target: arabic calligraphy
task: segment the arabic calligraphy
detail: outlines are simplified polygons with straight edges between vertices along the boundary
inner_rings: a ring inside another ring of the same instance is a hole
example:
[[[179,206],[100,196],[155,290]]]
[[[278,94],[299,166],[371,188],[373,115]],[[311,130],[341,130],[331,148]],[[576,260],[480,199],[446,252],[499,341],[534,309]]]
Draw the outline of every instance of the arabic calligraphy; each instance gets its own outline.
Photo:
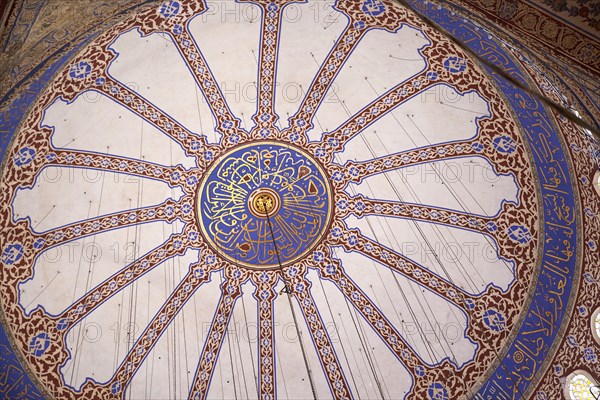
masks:
[[[207,175],[200,188],[198,207],[203,233],[216,250],[235,263],[255,268],[268,268],[291,263],[301,257],[317,243],[328,226],[331,215],[330,191],[325,174],[316,161],[302,151],[271,142],[260,142],[236,148],[220,160]]]

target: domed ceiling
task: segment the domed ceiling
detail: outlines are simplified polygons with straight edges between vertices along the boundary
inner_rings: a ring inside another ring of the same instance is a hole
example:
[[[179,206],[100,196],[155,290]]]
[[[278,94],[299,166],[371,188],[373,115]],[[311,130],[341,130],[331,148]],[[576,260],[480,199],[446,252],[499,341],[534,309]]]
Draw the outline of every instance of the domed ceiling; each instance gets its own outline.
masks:
[[[597,363],[589,321],[598,300],[598,272],[586,268],[598,264],[598,196],[592,183],[598,151],[587,133],[482,65],[480,58],[503,66],[513,77],[562,101],[561,94],[530,61],[451,10],[410,1],[477,52],[475,58],[402,4],[383,0],[339,1],[227,1],[216,3],[181,0],[147,5],[66,53],[38,78],[39,88],[19,116],[9,121],[13,135],[4,155],[0,195],[2,264],[0,278],[4,331],[11,348],[6,359],[25,371],[20,386],[30,396],[62,399],[307,398],[508,399],[526,397],[557,399],[553,381],[572,371],[559,361],[563,345]],[[10,108],[22,104],[14,97],[3,100]]]

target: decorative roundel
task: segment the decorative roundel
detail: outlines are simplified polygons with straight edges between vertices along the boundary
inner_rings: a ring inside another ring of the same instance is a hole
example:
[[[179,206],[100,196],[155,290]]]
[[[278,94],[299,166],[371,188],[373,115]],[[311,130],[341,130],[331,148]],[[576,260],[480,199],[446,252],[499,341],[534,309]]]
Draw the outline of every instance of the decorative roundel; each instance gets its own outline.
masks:
[[[198,193],[198,211],[202,232],[215,251],[234,263],[255,268],[270,268],[290,265],[311,250],[323,236],[331,220],[332,208],[331,191],[325,172],[311,156],[293,146],[279,144],[275,142],[258,142],[237,147],[223,155],[205,175]]]
[[[428,399],[433,400],[448,400],[448,393],[444,387],[440,382],[435,382],[429,386],[428,395]]]
[[[4,315],[3,326],[32,381],[46,396],[59,399],[186,398],[356,398],[458,399],[462,397],[499,398],[498,390],[525,393],[553,344],[571,297],[579,237],[570,166],[561,142],[541,104],[483,68],[460,48],[398,3],[386,0],[339,0],[332,6],[321,1],[227,0],[221,3],[181,0],[149,5],[57,60],[35,86],[40,93],[26,92],[9,112],[11,143],[4,156],[0,188],[0,296]],[[521,78],[522,66],[507,49],[476,33],[480,30],[447,10],[410,0],[483,56]]]

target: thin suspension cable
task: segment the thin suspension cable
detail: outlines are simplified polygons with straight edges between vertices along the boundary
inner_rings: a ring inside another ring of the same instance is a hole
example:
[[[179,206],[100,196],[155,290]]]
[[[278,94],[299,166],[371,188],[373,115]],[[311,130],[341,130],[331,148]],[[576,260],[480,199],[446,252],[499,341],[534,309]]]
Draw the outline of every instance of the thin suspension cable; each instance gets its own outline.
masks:
[[[366,352],[366,343],[364,331],[360,327],[360,322],[361,321],[357,322],[358,318],[355,307],[350,307],[348,299],[344,296],[345,303],[349,314],[353,323],[355,331],[356,331],[363,350],[365,348],[365,354],[368,366],[374,379],[380,395],[383,400],[385,397],[382,388],[380,384],[375,370],[374,369],[372,362],[369,356]],[[359,346],[359,353],[361,349]]]
[[[85,341],[82,337],[82,329],[87,319],[87,315],[80,323],[76,345],[76,351],[74,355],[73,368],[71,372],[70,382],[73,384],[73,379],[77,380],[82,357],[78,354],[82,348]],[[95,268],[96,256],[94,253],[88,264],[88,274],[86,280],[85,289],[84,293],[86,293],[90,290],[90,286],[93,282],[93,273]],[[102,204],[102,196],[103,198],[106,171],[103,171],[99,198],[97,210],[96,212],[97,216],[101,215],[100,212]],[[93,236],[92,245],[95,246],[96,244],[97,232]],[[107,155],[110,149],[107,146]],[[83,254],[83,245],[82,247],[82,256]],[[78,346],[80,350],[77,350]]]
[[[338,101],[345,110],[348,116],[350,115],[349,111],[343,102],[335,92],[335,97],[337,97]],[[317,124],[322,132],[327,131],[323,127],[319,119],[315,115],[314,119]],[[358,366],[358,361],[355,354],[352,345],[350,347],[355,364]],[[366,391],[366,386],[360,368],[359,369],[359,376]],[[364,339],[363,338],[360,330],[356,330],[358,337],[362,344]],[[343,327],[347,337],[350,338],[346,330],[344,325],[343,320],[341,320]],[[318,64],[314,56],[315,55],[311,55],[317,65]],[[336,257],[338,257],[334,249],[332,249]],[[352,376],[352,369],[348,363],[350,370]],[[347,299],[345,299],[347,307]],[[338,314],[341,319],[341,314]],[[312,205],[311,208],[312,211]],[[371,381],[372,384],[372,378]],[[349,311],[350,313],[350,308]],[[356,328],[356,323],[355,326]],[[357,391],[358,393],[358,388]]]
[[[284,390],[286,395],[286,399],[290,400],[289,394],[287,389],[287,385],[284,372],[283,369],[281,360],[280,353],[277,349],[277,342],[275,342],[274,351],[275,349],[275,355],[277,359],[276,363],[279,368],[279,372],[281,376],[283,383]]]
[[[413,223],[420,234],[426,242],[431,252],[434,254],[433,248],[429,242],[425,237],[423,232],[412,216],[410,219]],[[351,115],[350,111],[344,101],[343,102],[337,93],[336,96],[342,107],[345,111],[348,116]],[[430,324],[433,327],[430,320],[428,315],[423,306],[420,300],[416,295],[414,288],[411,286],[414,295],[425,314]],[[397,196],[400,201],[404,202],[398,191],[390,180],[386,173],[384,175],[386,179],[387,179],[394,190]],[[376,157],[372,149],[369,145],[362,132],[358,134],[363,140],[369,149],[373,157]],[[432,346],[426,338],[424,334],[421,335],[424,340],[424,344],[427,343],[430,347],[432,352],[435,353],[435,351]],[[367,79],[367,82],[375,92],[377,95],[377,91],[373,87]],[[416,147],[416,144],[412,138],[408,134],[405,130],[409,138],[413,143]],[[375,235],[373,228],[367,218],[367,222]],[[453,353],[450,347],[446,340],[447,347]],[[413,318],[414,318],[416,322],[416,314],[413,314]],[[438,262],[441,266],[441,262],[438,257]],[[408,303],[406,304],[412,309],[411,305]],[[379,240],[375,239],[377,243],[380,244]],[[440,322],[434,317],[439,325]],[[398,282],[396,282],[399,288],[400,288]],[[453,313],[456,319],[459,319]],[[422,329],[418,323],[417,325]],[[454,360],[456,358],[453,354]],[[395,120],[399,123],[397,119]],[[437,333],[436,336],[437,338]],[[443,350],[443,345],[442,348]],[[431,307],[430,308],[431,311]],[[439,342],[439,338],[438,339]]]
[[[398,288],[402,295],[411,315],[411,316],[417,325],[419,334],[420,335],[426,350],[432,358],[437,362],[439,362],[439,355],[427,338],[423,330],[423,327],[418,323],[418,319],[414,310],[411,304],[408,300],[394,273],[392,273],[393,276]],[[430,325],[433,327],[426,311],[416,293],[412,285],[411,286],[412,292],[423,312],[426,316]],[[369,226],[370,230],[373,234],[376,243],[381,244],[367,216],[365,219]],[[350,190],[355,196],[356,194],[354,188],[350,188]],[[397,244],[398,242],[394,235],[394,240]],[[379,272],[377,268],[376,269],[379,275]],[[385,282],[384,285],[385,288]]]
[[[403,201],[400,191],[388,176],[388,173],[383,173],[384,176],[392,188],[399,200]],[[419,197],[414,190],[410,184],[404,179],[402,175],[398,173],[401,178],[405,184],[407,188],[415,200],[419,203],[421,203]],[[473,291],[477,291],[476,285],[468,273],[466,273],[466,269],[459,259],[459,263],[468,278],[465,278],[466,282],[471,281]],[[445,240],[438,226],[434,225],[434,229],[438,238],[448,244]],[[452,193],[455,198],[464,211],[470,213],[469,208],[462,204],[462,202]],[[396,117],[392,114],[391,114],[399,125],[405,132],[410,139],[408,132]],[[378,138],[386,152],[389,153],[385,144],[379,137],[375,132],[375,136]],[[449,309],[455,318],[458,323],[459,321],[453,308],[448,305]],[[483,282],[484,280],[475,267],[471,261],[471,264],[477,274]],[[437,176],[445,183],[445,179],[439,175],[438,171],[434,168]],[[485,235],[483,235],[490,245],[493,246],[493,243],[491,243],[489,238]],[[454,239],[456,241],[454,234],[448,229],[449,233]],[[394,235],[394,240],[399,248],[400,246],[395,236]],[[416,223],[413,218],[408,218],[413,222],[416,226]],[[386,218],[386,223],[391,230],[389,223]],[[465,276],[459,268],[459,271],[463,277]],[[512,273],[512,269],[508,268],[510,273]],[[363,140],[368,144],[363,135]],[[411,226],[411,229],[414,234],[414,230]],[[445,185],[449,190],[449,185]],[[411,138],[411,141],[415,142]],[[457,255],[453,251],[453,254]],[[412,288],[414,293],[414,288],[410,287]],[[436,270],[437,273],[437,267]]]
[[[499,355],[498,351],[494,347],[492,350],[499,361],[501,366],[505,371],[511,380],[513,384],[517,389],[521,397],[524,397],[519,388],[514,381],[502,359]],[[444,266],[442,265],[437,252],[430,247],[432,253],[442,268],[446,277],[450,283],[456,287],[458,287]],[[470,321],[474,321],[473,314],[469,308],[465,306],[465,310],[469,316]],[[420,229],[419,230],[424,240],[427,240]],[[464,297],[464,293],[460,292],[459,291],[459,295]]]
[[[366,337],[368,343],[370,347],[370,351],[372,352],[375,365],[375,366],[377,370],[381,376],[381,381],[385,390],[387,393],[389,399],[393,399],[393,397],[390,393],[386,383],[384,379],[383,378],[383,374],[380,366],[374,351],[375,347],[371,345],[371,343],[368,337]],[[373,294],[376,304],[381,304],[379,301],[377,294],[372,285],[369,285],[370,288]]]
[[[236,341],[238,350],[239,360],[239,364],[241,367],[244,385],[244,390],[246,394],[246,398],[248,399],[250,398],[248,390],[248,385],[247,380],[242,354],[240,342],[237,331],[237,324],[235,316],[235,313],[233,313],[233,319],[234,325],[236,328]],[[241,387],[241,382],[240,385]]]
[[[344,319],[342,317],[341,313],[338,312],[338,316],[342,325],[342,329],[344,330],[345,335],[348,340],[350,340],[350,335],[349,335],[344,323]],[[362,383],[362,387],[364,388],[365,392],[367,392],[367,386],[363,377],[361,368],[358,368],[358,374],[360,379]],[[354,362],[354,364],[358,367],[359,367],[358,360],[354,351],[354,346],[350,346],[350,351],[352,355]],[[360,392],[359,394],[357,390],[357,395],[360,399]]]
[[[418,230],[420,231],[421,235],[427,243],[434,256],[437,260],[440,265],[443,269],[445,274],[448,278],[449,282],[452,283],[456,287],[458,287],[453,280],[448,274],[445,268],[441,264],[439,257],[435,251],[431,247],[428,241],[424,236],[420,228],[413,219],[413,221]],[[500,362],[504,370],[506,371],[521,397],[523,396],[520,390],[515,383],[514,380],[508,371],[503,361],[500,357],[495,347],[493,350],[497,358]],[[346,103],[340,100],[338,95],[338,99],[345,111],[349,114],[349,110],[345,104]],[[472,321],[473,317],[471,311],[467,306],[466,311]],[[387,174],[384,174],[388,180]],[[392,185],[393,189],[396,188]],[[399,1],[404,2],[400,0]]]
[[[234,392],[234,396],[236,400],[238,399],[237,389],[236,385],[236,381],[234,369],[233,354],[232,356],[231,342],[229,332],[227,328],[226,331],[225,340],[227,341],[229,353],[229,357],[231,369],[232,377]],[[221,272],[222,285],[225,282],[223,269]],[[235,327],[235,321],[234,323],[234,329]],[[233,315],[233,310],[232,313]]]
[[[127,330],[127,346],[126,355],[130,352],[132,347],[135,342],[135,338],[137,315],[138,293],[139,279],[136,279],[130,287],[130,291],[129,314]],[[139,256],[139,252],[136,251],[136,244],[138,247],[141,242],[141,228],[140,224],[136,224],[134,230],[134,237],[132,253],[133,259],[137,260]],[[139,209],[143,201],[144,180],[138,178],[136,206]],[[140,159],[144,161],[143,149],[144,123],[142,122],[140,130],[140,144],[139,149],[140,155]],[[128,389],[128,398],[131,400],[132,392],[130,386]]]
[[[166,373],[168,385],[168,392],[170,395],[172,384],[171,386],[172,374],[170,373],[171,367],[171,353],[172,352],[168,351],[171,346],[171,340],[172,330],[169,325],[169,328],[165,329],[164,334],[166,337],[166,345],[167,351],[166,352],[167,364]],[[164,275],[164,294],[165,298],[168,298],[170,285],[169,284],[169,276],[168,271],[165,271]],[[163,238],[163,242],[167,241],[166,236],[166,227],[164,224],[162,227]]]
[[[344,356],[348,365],[353,382],[358,395],[358,390],[351,367],[350,367],[344,346],[342,341],[340,342]],[[324,294],[325,298],[332,320],[334,319],[330,304],[328,298],[327,294],[324,289],[323,284],[321,279],[319,279],[320,284]],[[309,201],[308,206],[310,210],[310,214],[315,218],[317,218],[317,215],[311,203]],[[300,203],[296,195],[292,191],[291,195],[296,205],[299,205]],[[339,336],[339,332],[335,323],[333,320],[338,338]],[[303,228],[303,233],[306,233]],[[320,125],[318,121],[316,122]],[[289,148],[289,144],[287,147]]]
[[[471,281],[473,291],[477,290],[476,284],[467,272],[461,260],[457,257],[458,263],[462,268],[457,268],[466,281]],[[453,188],[447,182],[445,186],[465,212],[472,213],[469,209],[454,192]],[[404,126],[397,118],[392,110],[390,114],[405,133],[415,147],[417,144]],[[396,194],[399,200],[404,202],[398,189],[389,177],[387,173],[383,173],[384,176]],[[439,227],[434,224],[433,228],[438,238],[447,245],[449,244],[445,239]],[[375,157],[374,151],[363,133],[358,134],[370,151],[373,157]],[[423,138],[431,145],[431,143],[422,131],[408,114],[407,116]],[[481,205],[460,179],[459,181],[467,192],[481,209],[485,214],[485,211]],[[415,192],[407,181],[403,179],[405,184],[417,202],[421,203],[419,197]],[[373,132],[385,150],[386,154],[390,153],[385,144],[376,132]],[[473,264],[473,262],[469,260],[475,272],[484,284],[485,281],[477,269]],[[442,182],[447,181],[440,174],[434,164],[433,169],[437,176]],[[500,260],[510,273],[513,273],[512,269],[507,264],[505,260],[500,257]],[[368,79],[365,79],[375,94],[380,95],[374,87]],[[483,235],[485,240],[493,247],[494,245],[491,240],[487,235]],[[456,241],[454,234],[448,229],[450,235]],[[451,312],[458,321],[454,310],[450,308]],[[418,229],[419,228],[413,218],[410,218]],[[457,256],[454,250],[452,249],[453,255]],[[365,183],[370,187],[368,181]],[[389,225],[386,218],[386,224]],[[443,161],[445,165],[447,161]]]
[[[292,301],[288,283],[286,280],[281,261],[277,244],[275,239],[273,230],[268,211],[266,206],[263,207],[271,235],[272,241],[274,248],[281,275],[283,281],[285,286],[288,300],[292,316],[298,337],[304,362],[306,367],[313,397],[314,400],[317,400],[315,386],[311,371],[309,366],[307,354],[303,342]]]
[[[444,183],[446,188],[464,211],[472,214],[471,210],[456,194],[451,186],[439,172],[434,163],[432,163],[432,168],[438,178]],[[416,148],[419,147],[406,128],[391,110],[390,114]],[[450,167],[449,169],[485,215],[485,210],[460,179],[456,175]],[[459,271],[466,281],[471,281],[473,290],[477,289],[475,283],[460,260],[459,261],[460,265],[464,271]],[[433,144],[431,142],[409,115],[406,115],[429,146]],[[421,203],[419,197],[407,181],[402,179],[414,198],[419,203]],[[391,154],[385,143],[375,131],[375,136],[379,141],[387,154]],[[397,195],[400,201],[404,200],[399,196],[399,192],[386,173],[383,174],[393,188]],[[372,154],[375,158],[375,154],[364,135],[360,132],[361,137]],[[472,268],[482,281],[486,282],[471,261]],[[484,239],[493,247],[495,246],[487,235],[483,235]],[[379,96],[378,92],[368,79],[365,79],[375,93]],[[436,230],[438,238],[443,237],[438,227],[434,225],[434,230]],[[500,259],[511,274],[512,270],[507,264],[505,260]],[[448,229],[452,238],[456,241],[454,234]],[[447,166],[447,160],[442,160],[445,166]]]
[[[424,329],[417,323],[420,333],[422,339],[427,351],[428,346],[432,353],[437,353],[433,348],[431,344],[427,339],[422,329]],[[411,284],[410,288],[411,287],[413,294],[417,300],[421,308],[425,314],[429,322],[432,326],[431,322],[427,313],[415,291],[414,287]],[[342,99],[339,96],[336,92],[335,96],[344,110],[348,116],[351,116],[351,113],[348,107]],[[402,292],[402,296],[403,295],[415,322],[417,321],[416,315],[412,309],[412,307],[405,295]],[[396,276],[394,275],[395,280],[398,288],[402,291]],[[363,142],[367,143],[362,132],[358,134],[363,138]],[[419,227],[414,220],[414,218],[411,218],[415,226],[419,229]],[[396,189],[395,191],[400,200],[403,201]],[[416,144],[409,135],[408,136],[416,147]],[[449,345],[446,340],[446,344],[452,353],[452,351]],[[387,180],[389,180],[388,174],[384,174]],[[374,157],[373,151],[370,147],[369,149]],[[368,80],[366,81],[370,84],[374,91],[375,90],[372,86]],[[433,252],[433,248],[429,245],[431,251]],[[376,238],[376,243],[380,244],[378,240]],[[390,183],[394,189],[394,185],[390,182]],[[372,232],[374,233],[372,227],[370,227]],[[453,314],[458,321],[456,316],[453,312]],[[370,355],[366,354],[367,358]],[[456,358],[453,354],[453,356],[456,361]],[[439,338],[436,339],[441,342]],[[423,234],[421,231],[421,237]],[[436,322],[439,323],[436,318]],[[370,225],[368,219],[367,221]],[[437,333],[436,336],[437,338]],[[442,348],[443,350],[443,345]],[[431,307],[430,308],[431,311]]]
[[[272,241],[277,259],[281,277],[284,283],[293,320],[301,348],[304,362],[306,367],[313,397],[315,400],[317,399],[315,386],[307,355],[302,338],[296,315],[294,310],[288,283],[286,280],[281,261],[278,247],[275,238],[269,214],[266,206],[263,206]],[[260,178],[262,182],[262,170],[260,170]],[[293,196],[296,202],[298,202],[294,195]]]
[[[493,351],[500,363],[502,367],[505,371],[511,380],[513,384],[517,389],[517,390],[522,398],[523,395],[518,387],[514,381],[502,359],[499,354],[495,348],[492,348]],[[442,268],[446,277],[450,283],[456,287],[458,287],[446,269],[442,264],[437,253],[430,247],[432,253]],[[469,318],[472,322],[474,320],[473,315],[471,311],[468,307],[465,307],[465,310],[469,316]],[[422,231],[418,228],[424,240],[427,240],[424,235]],[[464,297],[463,293],[459,291],[459,295]]]
[[[149,383],[148,376],[149,364],[150,364],[149,360],[145,362],[145,370],[144,391],[144,397],[148,399],[148,381]],[[150,280],[148,280],[147,299],[147,304],[146,302],[147,308],[147,315],[150,316],[150,297],[151,289],[150,291],[151,284]],[[154,354],[154,350],[152,353]]]
[[[437,262],[443,270],[444,268],[441,261],[429,240],[426,236],[421,226],[417,224],[417,222],[414,218],[410,217],[410,219],[432,254],[435,256]],[[433,329],[437,340],[441,343],[441,341],[437,335],[435,327],[432,323],[428,313],[423,306],[420,299],[416,294],[413,286],[411,284],[411,288],[415,297],[424,313],[426,318],[430,325]],[[379,244],[381,243],[369,219],[365,218],[370,229],[374,236],[376,242]],[[423,297],[425,302],[437,325],[441,326],[430,305],[428,301]],[[392,187],[397,196],[401,202],[405,203],[402,197],[397,189],[389,179],[386,175],[386,178]],[[445,336],[443,335],[445,343],[452,354],[455,361],[456,357],[449,344]],[[451,307],[449,307],[457,322],[459,321]],[[397,238],[393,234],[394,240],[398,246]],[[442,345],[442,350],[448,355]],[[389,225],[386,218],[386,223]],[[411,307],[409,303],[409,307]],[[437,268],[436,271],[437,274]]]
[[[579,117],[571,111],[551,99],[537,90],[531,88],[518,80],[504,70],[493,63],[480,56],[462,41],[458,39],[439,24],[434,21],[418,9],[412,7],[404,0],[395,0],[403,6],[410,10],[423,20],[429,26],[443,35],[454,44],[471,56],[490,69],[515,86],[533,97],[537,98],[545,105],[549,107],[575,124],[591,131],[594,135],[597,141],[600,141],[600,130]]]
[[[420,227],[416,223],[413,218],[411,218],[419,231],[421,235],[428,245],[432,253],[436,259],[438,263],[444,272],[449,282],[456,287],[458,287],[439,258],[439,256],[435,250],[431,246],[428,240],[425,236]],[[493,351],[503,368],[507,373],[513,384],[517,389],[521,397],[524,397],[519,388],[514,381],[502,359],[499,354],[495,348],[492,348]],[[471,311],[468,307],[465,307],[465,310],[469,316],[469,318],[472,322],[474,320],[473,315]],[[399,193],[395,187],[391,182],[387,176],[387,174],[384,174],[387,178],[396,194],[400,198],[401,198]],[[459,291],[459,295],[464,297],[463,293]]]
[[[259,391],[258,384],[258,379],[256,371],[256,367],[254,361],[252,349],[250,340],[248,340],[248,347],[251,361],[254,379],[257,396],[258,396]],[[241,298],[245,324],[246,330],[249,336],[248,326],[249,327],[246,309],[244,296],[242,294]]]
[[[435,336],[439,343],[442,343],[435,330],[435,327],[432,323],[427,312],[423,306],[420,299],[416,294],[413,286],[411,284],[411,288],[414,294],[430,325],[434,331]],[[373,227],[369,218],[365,218],[365,219],[377,243],[379,244],[381,243]],[[423,296],[425,302],[437,325],[441,327],[441,325],[432,309],[430,304],[426,300]],[[391,232],[395,243],[400,248],[398,241],[392,230],[387,218],[383,218]],[[447,347],[450,351],[455,361],[456,357],[449,344],[445,336],[442,335],[446,343]],[[374,154],[372,149],[362,134],[360,135],[374,157]],[[405,203],[396,188],[393,188],[401,202]],[[430,243],[426,242],[430,251],[433,251],[433,247]],[[410,219],[417,228],[419,228],[415,220],[411,217]],[[453,309],[449,306],[450,309],[457,322],[459,321],[455,314],[454,315]],[[422,237],[426,240],[424,234],[422,230],[418,229]],[[373,192],[368,182],[365,182],[372,194]],[[386,231],[384,231],[385,236],[389,239],[388,235]],[[442,350],[448,355],[442,345]],[[355,194],[354,188],[351,188],[352,192]],[[441,242],[443,238],[439,238]],[[427,343],[431,345],[427,339]],[[410,308],[411,306],[409,303],[408,305]],[[389,183],[392,184],[391,180]]]
[[[177,320],[178,319],[174,319],[170,325],[168,329],[172,331],[172,355],[173,391],[173,397],[176,398],[177,396],[177,384],[178,380],[177,371],[177,343],[179,343],[178,339]],[[170,261],[171,265],[171,281],[172,285],[170,289],[171,293],[176,286],[175,265],[175,260],[173,257]],[[170,164],[173,165],[172,151],[173,141],[169,141]],[[173,221],[175,222],[171,226],[171,233],[174,234],[177,221]],[[173,188],[171,188],[171,192],[173,193]]]
[[[326,292],[324,288],[323,281],[322,279],[318,279],[319,284],[320,282],[321,289],[325,298],[328,309],[333,322],[337,337],[340,338],[339,331],[333,315],[332,309]],[[356,392],[359,397],[358,390],[352,369],[350,366],[343,341],[340,340],[340,344],[342,348],[342,351],[352,379]]]
[[[473,213],[460,198],[455,192],[455,189],[453,189],[449,182],[444,179],[434,164],[432,168],[439,179],[446,183],[445,186],[453,197],[460,205],[464,211],[473,214]],[[486,211],[481,204],[468,188],[467,188],[463,182],[456,174],[451,168],[447,169],[455,176],[453,177],[457,180],[485,215]],[[422,131],[412,118],[408,114],[407,117],[427,142],[431,146],[431,142],[426,138]],[[504,266],[511,272],[513,271],[504,259],[500,258]],[[487,242],[493,247],[494,245],[491,240],[487,235],[483,235]],[[446,160],[442,160],[445,166],[449,166],[448,165]],[[474,270],[478,273],[477,269]]]

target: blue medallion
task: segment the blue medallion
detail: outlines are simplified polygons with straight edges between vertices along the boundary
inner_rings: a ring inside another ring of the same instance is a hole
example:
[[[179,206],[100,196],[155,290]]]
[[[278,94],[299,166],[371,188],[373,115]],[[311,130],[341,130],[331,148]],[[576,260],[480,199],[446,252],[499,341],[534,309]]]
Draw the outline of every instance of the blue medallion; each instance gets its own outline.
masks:
[[[271,142],[259,142],[236,148],[220,158],[205,176],[200,188],[198,198],[198,212],[203,234],[214,249],[234,263],[254,268],[272,268],[291,264],[312,249],[323,236],[331,220],[331,193],[325,173],[314,159],[301,150]]]

